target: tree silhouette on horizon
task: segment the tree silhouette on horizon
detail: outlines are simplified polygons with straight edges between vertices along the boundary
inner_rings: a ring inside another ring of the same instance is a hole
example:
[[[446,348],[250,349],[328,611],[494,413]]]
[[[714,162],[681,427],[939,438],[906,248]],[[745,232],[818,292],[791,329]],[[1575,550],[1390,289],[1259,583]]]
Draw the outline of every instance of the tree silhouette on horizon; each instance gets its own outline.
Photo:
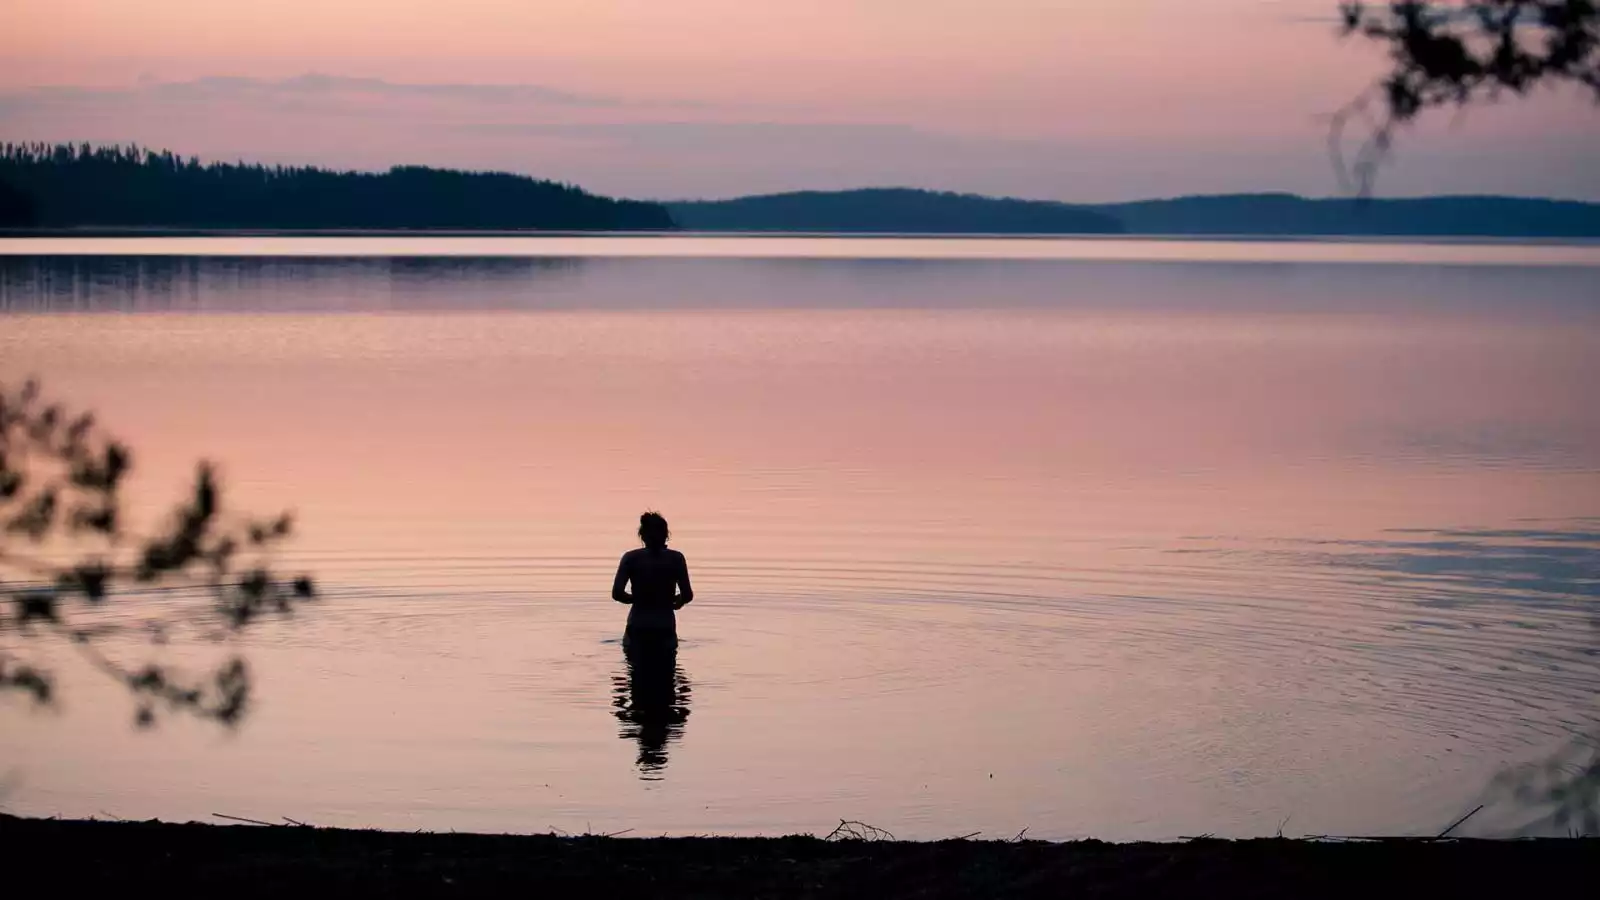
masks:
[[[474,172],[401,165],[382,173],[240,163],[209,163],[135,146],[0,143],[0,201],[0,225],[50,227],[153,227],[302,229],[397,229],[660,230],[674,228],[670,214],[660,204],[596,196],[572,185],[501,172]]]

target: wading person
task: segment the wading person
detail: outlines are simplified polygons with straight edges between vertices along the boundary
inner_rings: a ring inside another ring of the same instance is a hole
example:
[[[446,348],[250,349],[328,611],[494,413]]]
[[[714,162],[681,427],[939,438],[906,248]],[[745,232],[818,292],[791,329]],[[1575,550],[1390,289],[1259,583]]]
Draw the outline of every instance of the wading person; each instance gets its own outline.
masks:
[[[694,597],[683,553],[667,548],[670,532],[667,520],[656,511],[641,514],[638,535],[644,546],[629,551],[622,556],[613,584],[612,599],[630,606],[623,646],[628,652],[675,648],[677,643],[675,612],[692,601]]]

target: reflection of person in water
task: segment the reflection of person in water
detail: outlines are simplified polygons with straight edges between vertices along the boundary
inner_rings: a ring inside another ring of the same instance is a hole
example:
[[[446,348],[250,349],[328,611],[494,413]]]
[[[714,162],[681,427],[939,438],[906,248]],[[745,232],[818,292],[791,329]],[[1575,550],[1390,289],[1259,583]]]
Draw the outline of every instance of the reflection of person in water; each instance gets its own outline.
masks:
[[[641,516],[638,534],[645,546],[623,554],[614,580],[612,596],[615,601],[631,606],[623,641],[628,673],[614,679],[616,717],[622,722],[621,737],[639,741],[638,764],[643,778],[657,777],[666,763],[666,745],[680,733],[688,716],[689,682],[677,665],[676,611],[691,602],[694,596],[683,554],[666,546],[671,533],[667,521],[659,513],[647,512]]]
[[[694,596],[683,553],[666,548],[671,533],[666,519],[657,512],[647,512],[640,516],[638,535],[645,547],[628,551],[621,559],[613,584],[612,599],[630,606],[624,640],[625,647],[641,644],[675,646],[677,641],[675,611],[692,602]]]
[[[638,742],[637,764],[641,779],[659,780],[667,761],[667,745],[680,736],[689,715],[691,685],[676,661],[676,648],[668,645],[641,643],[626,647],[626,673],[613,678],[615,715],[621,724],[620,737]]]

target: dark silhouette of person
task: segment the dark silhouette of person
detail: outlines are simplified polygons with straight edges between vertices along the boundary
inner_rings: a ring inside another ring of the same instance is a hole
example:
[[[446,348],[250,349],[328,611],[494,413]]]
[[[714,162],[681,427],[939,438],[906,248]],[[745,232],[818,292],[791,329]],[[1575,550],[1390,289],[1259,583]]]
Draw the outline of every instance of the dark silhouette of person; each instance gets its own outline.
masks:
[[[677,646],[676,611],[693,601],[694,595],[683,554],[667,547],[670,529],[666,519],[657,512],[647,512],[641,515],[638,536],[645,546],[627,552],[622,557],[613,583],[612,599],[630,607],[623,643],[625,649],[642,648],[658,649]]]
[[[614,704],[618,720],[622,723],[621,737],[639,742],[637,762],[642,778],[659,779],[667,761],[666,746],[680,734],[687,718],[690,689],[689,681],[677,664],[676,611],[691,602],[694,596],[683,554],[666,546],[670,536],[669,524],[658,512],[647,512],[640,516],[638,535],[644,546],[622,555],[612,589],[613,600],[631,606],[623,641],[627,673],[614,678]]]

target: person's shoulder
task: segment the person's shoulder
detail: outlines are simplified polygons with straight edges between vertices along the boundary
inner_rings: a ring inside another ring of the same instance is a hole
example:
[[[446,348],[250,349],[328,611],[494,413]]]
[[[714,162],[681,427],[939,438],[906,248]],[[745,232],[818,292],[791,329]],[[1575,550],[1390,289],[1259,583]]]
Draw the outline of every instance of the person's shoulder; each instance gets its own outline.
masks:
[[[645,552],[643,548],[635,548],[624,552],[622,559],[623,562],[629,562],[636,559]]]
[[[686,559],[682,552],[675,549],[667,548],[666,552],[670,558],[681,563]]]

